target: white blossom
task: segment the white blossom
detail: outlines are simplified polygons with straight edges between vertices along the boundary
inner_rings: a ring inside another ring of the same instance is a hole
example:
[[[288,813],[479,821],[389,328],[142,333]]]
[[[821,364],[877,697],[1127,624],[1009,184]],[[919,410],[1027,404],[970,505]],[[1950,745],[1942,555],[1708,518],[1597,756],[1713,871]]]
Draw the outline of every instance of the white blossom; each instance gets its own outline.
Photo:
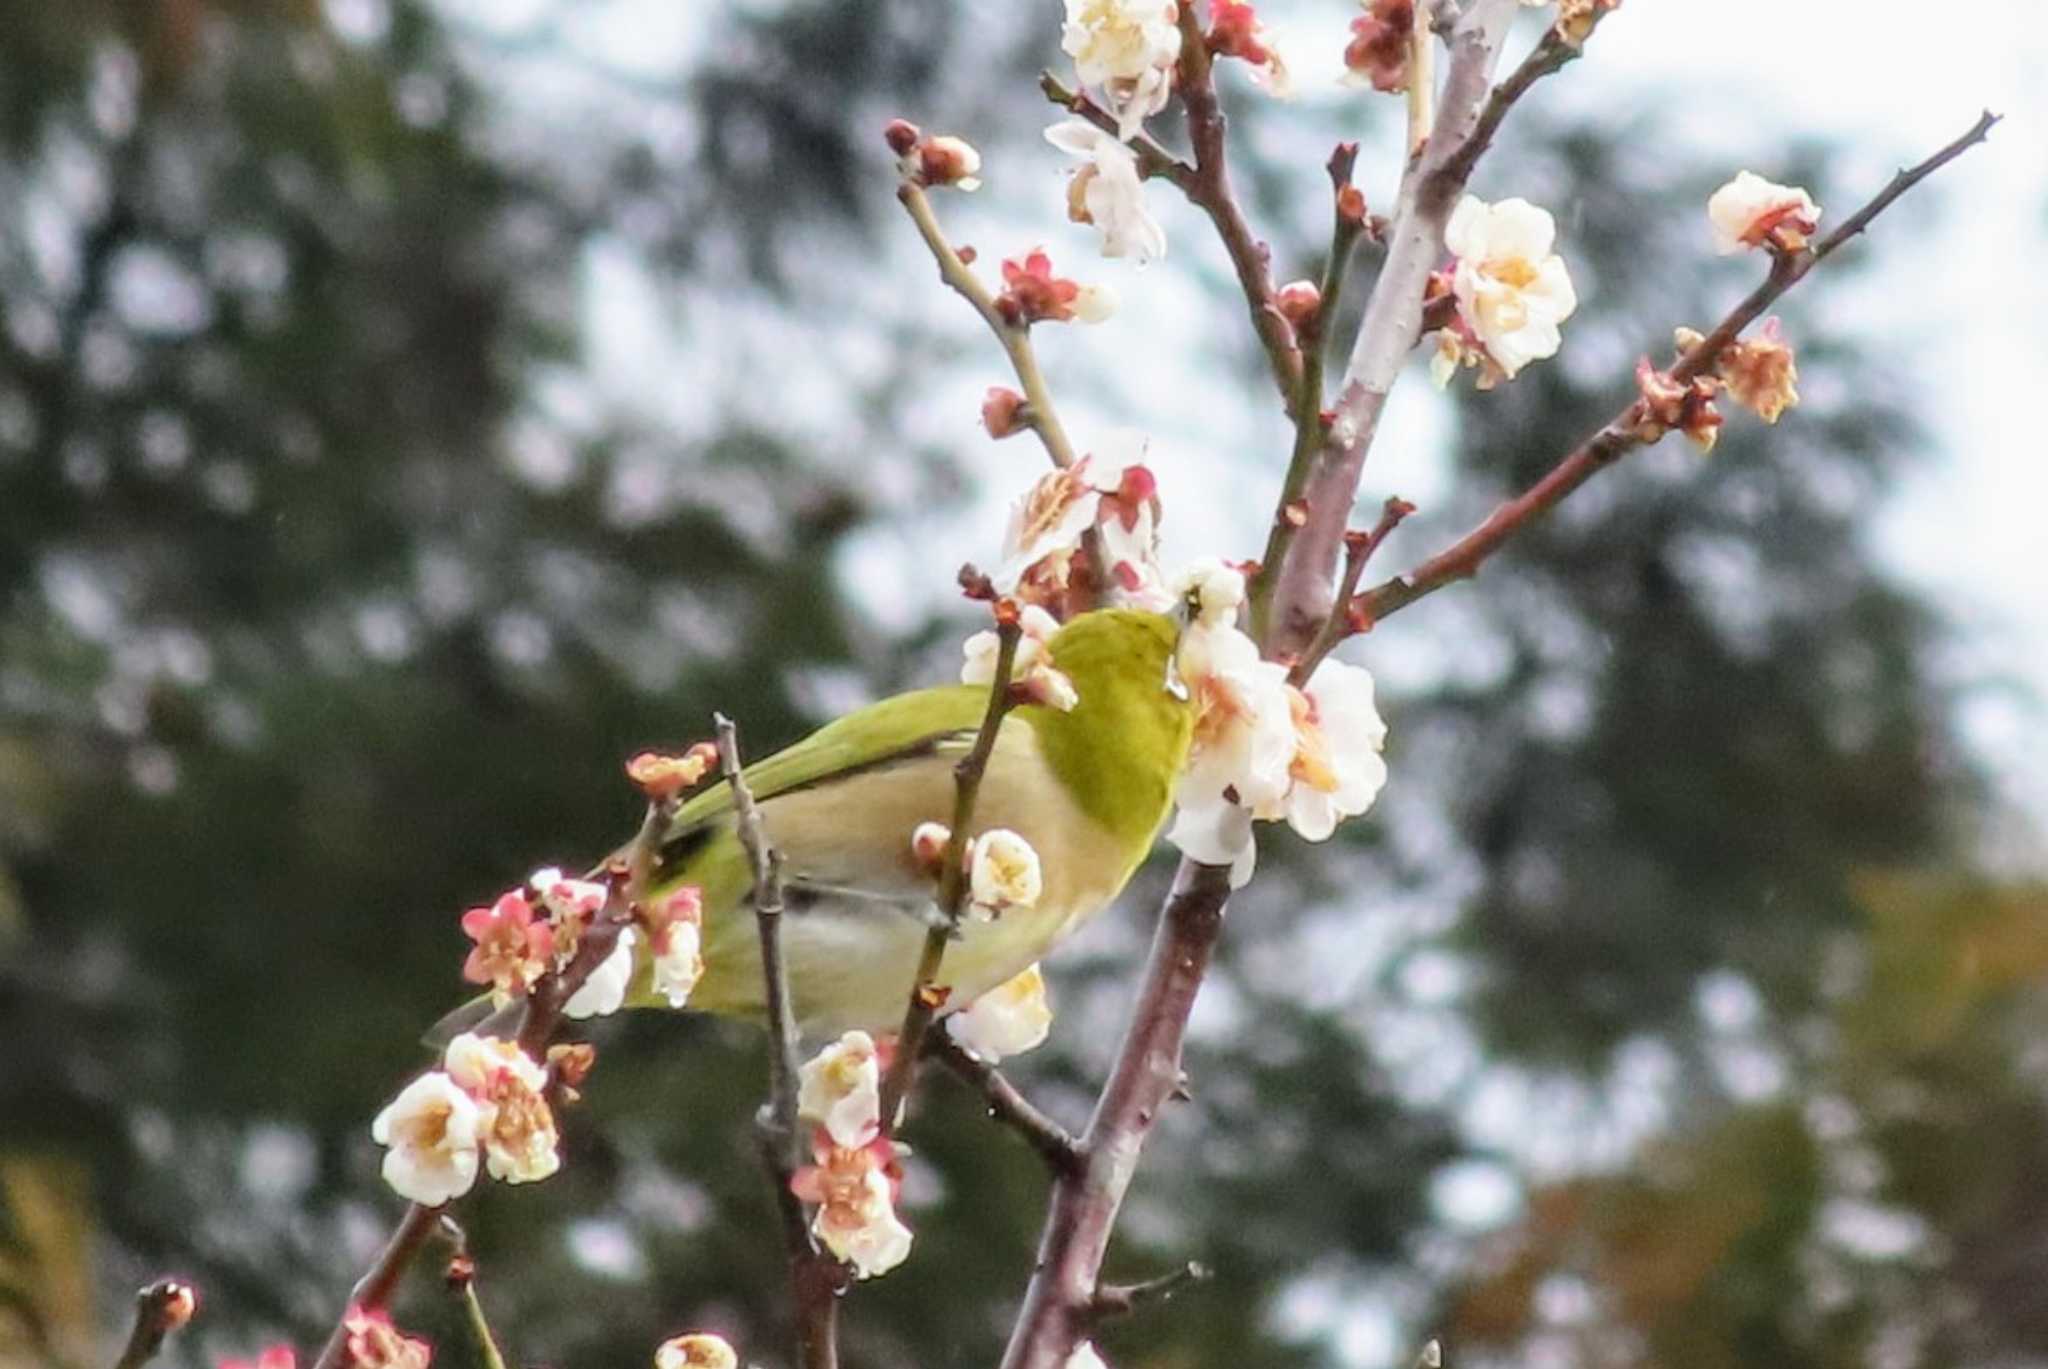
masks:
[[[733,1348],[723,1337],[706,1332],[674,1337],[662,1343],[655,1352],[654,1361],[656,1369],[738,1369],[738,1358]]]
[[[479,1129],[484,1117],[478,1103],[444,1073],[435,1070],[414,1080],[372,1121],[372,1137],[389,1148],[382,1164],[383,1179],[404,1198],[428,1206],[438,1206],[468,1191],[476,1179],[479,1161]]]
[[[853,1184],[851,1195],[844,1201],[822,1205],[812,1227],[815,1235],[833,1254],[853,1267],[858,1278],[865,1279],[885,1274],[903,1262],[911,1251],[913,1234],[894,1212],[889,1178],[878,1169],[869,1169]]]
[[[880,1069],[875,1043],[867,1032],[849,1031],[800,1068],[798,1113],[822,1125],[835,1144],[849,1149],[863,1146],[878,1134],[880,1123]]]
[[[532,1182],[551,1176],[559,1167],[559,1139],[553,1115],[542,1092],[546,1082],[546,1072],[513,1041],[465,1032],[451,1041],[443,1058],[448,1077],[475,1101],[481,1112],[478,1131],[488,1169],[492,1176],[511,1183]]]
[[[1327,839],[1340,819],[1367,811],[1388,777],[1381,754],[1387,730],[1376,709],[1374,682],[1368,671],[1332,660],[1323,662],[1304,690],[1290,691],[1296,748],[1290,767],[1292,782],[1284,801],[1259,816],[1284,817],[1299,834],[1312,842]]]
[[[1066,0],[1061,48],[1074,59],[1080,82],[1099,87],[1110,110],[1117,117],[1119,137],[1127,141],[1139,132],[1143,119],[1164,108],[1171,95],[1174,68],[1182,45],[1173,0]]]
[[[633,928],[624,928],[620,932],[613,950],[601,964],[594,969],[563,1007],[564,1015],[572,1019],[582,1020],[614,1013],[622,1006],[635,969],[634,948],[637,939]]]
[[[1033,1049],[1046,1039],[1053,1017],[1040,967],[1036,963],[1012,979],[982,994],[970,1006],[945,1017],[945,1029],[955,1041],[989,1063]]]
[[[1011,907],[1029,907],[1036,903],[1043,890],[1043,876],[1039,856],[1027,840],[1015,831],[999,828],[985,831],[973,840],[969,868],[969,892],[974,912],[991,919]]]
[[[1804,247],[1807,235],[1815,231],[1822,210],[1803,188],[1777,184],[1746,170],[1715,191],[1708,201],[1708,217],[1717,254],[1727,255],[1771,242],[1788,251]]]
[[[1491,205],[1468,194],[1461,200],[1445,228],[1445,243],[1456,258],[1452,281],[1461,320],[1505,376],[1512,377],[1528,362],[1554,355],[1561,344],[1560,323],[1576,309],[1576,296],[1563,259],[1554,253],[1555,225],[1550,213],[1518,197]]]
[[[652,988],[673,1008],[685,1007],[705,969],[701,951],[701,927],[694,921],[675,921],[668,926],[660,949],[652,958]]]
[[[1177,790],[1178,815],[1168,838],[1195,861],[1232,866],[1234,883],[1249,877],[1253,854],[1249,816],[1280,801],[1287,793],[1296,740],[1284,667],[1259,658],[1255,643],[1227,622],[1211,625],[1198,622],[1183,634],[1177,661],[1196,709],[1195,733],[1188,766]]]
[[[1239,610],[1246,598],[1246,586],[1242,572],[1213,557],[1205,557],[1194,562],[1176,576],[1173,582],[1175,598],[1192,605],[1194,622],[1204,628],[1216,628],[1234,625]]]
[[[1077,1346],[1064,1363],[1063,1369],[1109,1369],[1091,1341],[1083,1341]]]
[[[1163,229],[1147,210],[1136,157],[1122,142],[1085,121],[1071,118],[1051,125],[1044,134],[1052,145],[1082,160],[1069,183],[1069,217],[1075,222],[1094,225],[1102,234],[1102,254],[1107,257],[1130,257],[1140,264],[1164,257],[1167,248]]]

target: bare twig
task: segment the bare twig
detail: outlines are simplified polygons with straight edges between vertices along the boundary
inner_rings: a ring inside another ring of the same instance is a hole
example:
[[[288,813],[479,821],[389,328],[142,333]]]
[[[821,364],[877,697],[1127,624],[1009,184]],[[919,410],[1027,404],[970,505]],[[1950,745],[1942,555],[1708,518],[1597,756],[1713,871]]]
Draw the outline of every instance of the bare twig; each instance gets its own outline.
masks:
[[[996,616],[998,647],[987,707],[971,751],[955,766],[955,798],[949,839],[943,853],[937,903],[941,918],[927,933],[890,1069],[880,1088],[880,1114],[884,1126],[893,1132],[911,1088],[926,1032],[946,998],[937,980],[945,952],[961,919],[968,887],[965,856],[978,793],[1004,717],[1011,706],[1010,686],[1021,630],[1018,610],[1013,601],[998,601]]]
[[[1416,510],[1414,505],[1397,497],[1387,499],[1380,519],[1371,531],[1351,530],[1345,534],[1346,559],[1337,594],[1321,629],[1306,651],[1290,668],[1289,682],[1299,687],[1307,683],[1328,653],[1349,634],[1369,629],[1371,619],[1363,617],[1353,599],[1363,573],[1373,556],[1396,527]]]
[[[1326,436],[1323,410],[1325,362],[1331,326],[1340,303],[1346,273],[1357,242],[1367,225],[1363,198],[1351,183],[1359,145],[1350,141],[1336,146],[1327,164],[1333,192],[1333,221],[1330,247],[1319,289],[1319,304],[1314,322],[1301,338],[1302,371],[1293,409],[1295,438],[1261,564],[1276,568],[1285,561],[1289,546],[1306,513],[1301,501],[1309,475]],[[1278,575],[1260,574],[1251,586],[1250,620],[1254,637],[1262,637]]]
[[[1091,1316],[1097,1321],[1128,1315],[1146,1306],[1167,1301],[1186,1288],[1212,1278],[1212,1272],[1204,1265],[1191,1261],[1179,1269],[1162,1276],[1132,1284],[1103,1285],[1098,1288],[1091,1309]]]
[[[181,1281],[167,1278],[158,1280],[140,1289],[136,1296],[134,1317],[129,1336],[114,1369],[139,1369],[158,1353],[168,1335],[186,1324],[196,1311],[196,1296],[191,1286]]]
[[[757,1139],[775,1191],[792,1282],[800,1363],[807,1369],[836,1369],[839,1297],[847,1280],[837,1261],[819,1248],[790,1183],[802,1159],[798,1112],[798,1033],[781,938],[783,912],[783,857],[767,837],[757,802],[744,775],[735,724],[723,714],[713,714],[721,772],[732,792],[737,834],[755,879],[752,894],[761,951],[768,1036],[769,1097],[757,1121]]]
[[[1609,11],[1596,6],[1589,16],[1587,34],[1569,40],[1553,24],[1526,58],[1492,90],[1471,131],[1445,165],[1445,173],[1462,185],[1486,150],[1511,109],[1539,80],[1554,74],[1582,55],[1585,38]]]
[[[1435,37],[1431,29],[1430,4],[1420,3],[1414,7],[1409,38],[1409,77],[1406,95],[1408,154],[1412,159],[1419,155],[1433,134],[1435,118]]]
[[[1268,247],[1253,234],[1229,182],[1225,148],[1226,123],[1214,87],[1212,59],[1195,5],[1185,3],[1177,8],[1182,38],[1177,87],[1184,106],[1189,137],[1195,156],[1193,175],[1176,182],[1211,221],[1228,254],[1249,308],[1252,325],[1267,355],[1283,404],[1293,404],[1301,383],[1302,359],[1292,328],[1275,303]]]
[[[443,1281],[461,1304],[465,1320],[476,1346],[480,1369],[506,1369],[506,1362],[483,1309],[475,1285],[475,1262],[470,1254],[465,1230],[451,1217],[444,1214],[439,1220],[439,1233],[452,1249]]]
[[[943,1031],[929,1034],[927,1050],[962,1081],[982,1095],[989,1116],[1018,1134],[1044,1161],[1054,1175],[1078,1174],[1082,1156],[1075,1138],[1062,1125],[1035,1106],[996,1067],[961,1046]]]
[[[1601,470],[1644,442],[1639,435],[1640,401],[1634,401],[1597,430],[1526,491],[1496,507],[1478,527],[1407,574],[1382,582],[1358,598],[1358,610],[1369,623],[1378,621],[1449,584],[1474,575],[1481,564],[1534,518],[1550,509]],[[1728,345],[1817,264],[1866,229],[1873,219],[1913,186],[1984,139],[2000,117],[1986,111],[1970,129],[1918,165],[1898,172],[1882,191],[1809,250],[1775,256],[1769,276],[1676,363],[1670,374],[1683,383],[1709,372]]]

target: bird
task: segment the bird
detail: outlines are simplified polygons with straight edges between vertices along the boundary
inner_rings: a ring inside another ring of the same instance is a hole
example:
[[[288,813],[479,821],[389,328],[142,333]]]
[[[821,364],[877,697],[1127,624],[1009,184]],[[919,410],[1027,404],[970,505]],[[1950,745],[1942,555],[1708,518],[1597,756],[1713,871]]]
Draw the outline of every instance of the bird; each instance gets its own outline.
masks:
[[[987,683],[912,690],[857,709],[743,770],[768,842],[782,856],[784,906],[780,937],[795,1020],[804,1039],[830,1039],[856,1029],[880,1036],[900,1026],[935,909],[936,879],[913,851],[913,834],[922,823],[951,823],[956,791],[955,767],[972,746],[989,706]],[[1195,711],[1174,667],[1180,617],[1132,608],[1104,608],[1078,614],[1052,634],[1044,649],[1078,695],[1070,710],[1024,701],[1004,713],[976,796],[970,834],[1006,828],[1028,840],[1043,865],[1043,890],[1030,905],[1007,908],[994,920],[962,919],[938,976],[950,1007],[959,1008],[1031,967],[1062,939],[1113,902],[1151,850],[1165,822],[1192,742]],[[688,885],[701,891],[703,969],[686,1009],[760,1022],[766,998],[750,859],[740,840],[732,787],[713,781],[681,805],[659,837],[646,897],[653,903]],[[625,1003],[634,1007],[663,1007],[643,955]],[[442,1040],[488,1013],[488,1000],[446,1017],[427,1039]]]
[[[908,692],[862,707],[744,770],[768,841],[785,860],[782,943],[796,1023],[806,1038],[893,1031],[903,1017],[933,910],[935,881],[912,852],[912,834],[922,822],[949,823],[955,800],[955,766],[972,745],[988,708],[988,685],[956,685]],[[1023,836],[1040,856],[1045,881],[1039,898],[992,921],[964,920],[943,959],[940,981],[960,1006],[1017,975],[1114,900],[1149,853],[1166,819],[1191,742],[1194,713],[1172,667],[1180,626],[1171,615],[1112,607],[1078,615],[1053,634],[1046,649],[1079,696],[1070,711],[1028,702],[1005,713],[974,804],[972,832],[1006,829]],[[688,1006],[719,1015],[759,1020],[766,1002],[758,930],[750,901],[753,869],[739,840],[730,785],[716,784],[684,803],[660,843],[652,886],[655,892],[690,884],[702,890],[704,970]]]

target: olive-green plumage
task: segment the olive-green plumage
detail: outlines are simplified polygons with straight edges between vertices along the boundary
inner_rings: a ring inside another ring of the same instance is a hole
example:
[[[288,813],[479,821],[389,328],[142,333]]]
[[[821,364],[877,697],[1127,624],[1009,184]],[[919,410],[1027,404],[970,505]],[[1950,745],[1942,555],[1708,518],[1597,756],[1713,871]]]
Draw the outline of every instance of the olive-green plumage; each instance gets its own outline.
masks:
[[[987,708],[986,686],[954,686],[905,693],[854,712],[746,770],[768,836],[785,858],[787,914],[782,934],[798,1021],[808,1034],[894,1029],[902,1014],[923,939],[933,886],[911,859],[910,835],[921,821],[950,821],[956,762],[970,746]],[[1052,656],[1080,695],[1069,713],[1030,704],[1006,714],[975,805],[973,829],[1011,828],[1025,836],[1041,856],[1046,886],[1035,906],[1009,910],[996,923],[970,922],[948,951],[941,977],[962,1003],[1024,970],[1071,929],[1110,903],[1145,857],[1163,824],[1190,741],[1192,710],[1168,676],[1178,629],[1169,617],[1130,610],[1102,610],[1077,617],[1051,640]],[[663,844],[657,882],[703,888],[705,971],[689,1007],[725,1014],[756,1017],[763,1000],[757,925],[748,902],[751,873],[735,832],[729,786],[715,783],[684,805]]]

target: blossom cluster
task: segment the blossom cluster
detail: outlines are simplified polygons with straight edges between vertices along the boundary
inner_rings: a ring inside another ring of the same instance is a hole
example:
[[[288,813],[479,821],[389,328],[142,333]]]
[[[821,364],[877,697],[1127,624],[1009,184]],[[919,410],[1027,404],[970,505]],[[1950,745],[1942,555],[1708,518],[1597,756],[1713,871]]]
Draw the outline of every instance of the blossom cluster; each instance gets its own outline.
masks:
[[[1088,454],[1067,468],[1054,470],[1041,477],[1012,509],[1003,544],[1003,559],[993,583],[1025,606],[1026,615],[1036,606],[1045,616],[1026,617],[1026,638],[1049,639],[1048,625],[1092,603],[1099,591],[1113,587],[1128,604],[1164,610],[1175,602],[1159,569],[1157,555],[1159,508],[1156,477],[1142,459],[1115,465]],[[1095,586],[1084,550],[1087,537],[1093,536],[1112,585]]]
[[[514,1042],[465,1032],[448,1044],[441,1066],[418,1077],[378,1114],[371,1127],[374,1140],[388,1148],[381,1170],[387,1183],[402,1196],[427,1206],[438,1206],[467,1192],[474,1183],[481,1163],[495,1177],[514,1184],[544,1179],[559,1169],[558,1132],[546,1097],[547,1073]]]
[[[530,992],[543,974],[564,970],[582,943],[583,935],[607,906],[611,891],[606,883],[569,878],[553,867],[536,871],[525,886],[502,893],[490,906],[471,909],[461,919],[462,930],[474,943],[462,970],[467,981],[491,987],[492,1000],[501,1006]],[[702,891],[688,885],[633,907],[634,924],[621,929],[613,950],[564,1004],[564,1014],[576,1020],[611,1014],[622,1006],[638,965],[638,952],[644,938],[650,970],[650,989],[673,1007],[683,1007],[702,972],[701,947]]]
[[[994,922],[1010,909],[1034,906],[1043,890],[1042,866],[1036,851],[1024,837],[1010,829],[988,829],[965,843],[964,854],[968,903],[967,916],[973,921]],[[921,868],[935,877],[941,874],[952,834],[944,824],[926,821],[913,830],[911,838],[912,855]]]
[[[799,1168],[789,1181],[792,1193],[816,1208],[811,1230],[822,1245],[864,1279],[887,1273],[908,1257],[913,1236],[894,1211],[903,1173],[894,1144],[880,1126],[880,1082],[886,1063],[884,1050],[864,1031],[848,1032],[801,1068],[797,1109],[804,1120],[814,1123],[812,1163]]]
[[[1554,251],[1556,225],[1549,212],[1518,197],[1491,204],[1469,195],[1462,198],[1445,227],[1445,244],[1454,257],[1452,265],[1431,280],[1432,296],[1455,301],[1453,322],[1440,330],[1431,377],[1442,387],[1462,365],[1479,368],[1478,388],[1489,389],[1502,378],[1512,379],[1528,362],[1553,356],[1561,346],[1561,324],[1577,307],[1576,293],[1563,259]]]
[[[1284,820],[1308,840],[1326,840],[1341,819],[1369,809],[1388,775],[1381,754],[1387,732],[1376,708],[1372,676],[1364,669],[1326,660],[1305,684],[1290,683],[1286,667],[1260,658],[1256,644],[1235,625],[1246,590],[1241,572],[1212,560],[1194,565],[1178,582],[1194,616],[1178,650],[1177,663],[1196,709],[1194,746],[1177,794],[1178,812],[1168,838],[1195,861],[1232,867],[1233,885],[1250,876],[1254,854],[1252,820]]]

